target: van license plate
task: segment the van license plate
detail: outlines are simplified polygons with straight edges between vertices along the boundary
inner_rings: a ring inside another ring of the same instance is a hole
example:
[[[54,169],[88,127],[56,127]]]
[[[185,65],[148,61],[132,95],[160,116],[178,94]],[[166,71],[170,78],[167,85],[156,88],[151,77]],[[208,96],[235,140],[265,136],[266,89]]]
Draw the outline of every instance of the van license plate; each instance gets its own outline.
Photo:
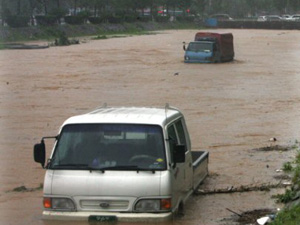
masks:
[[[90,217],[89,215],[88,221],[90,222],[94,221],[92,222],[113,222],[117,221],[117,217],[115,216],[97,216],[91,215]]]

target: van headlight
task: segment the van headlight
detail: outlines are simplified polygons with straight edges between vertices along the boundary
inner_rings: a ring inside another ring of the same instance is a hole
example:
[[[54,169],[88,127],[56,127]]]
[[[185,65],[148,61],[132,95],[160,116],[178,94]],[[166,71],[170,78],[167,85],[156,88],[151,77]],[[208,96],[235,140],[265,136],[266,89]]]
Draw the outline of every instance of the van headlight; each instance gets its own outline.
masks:
[[[138,201],[135,206],[135,211],[140,212],[153,212],[166,211],[170,211],[171,209],[171,199],[167,198],[169,199],[143,199]]]
[[[44,208],[49,209],[65,211],[75,211],[75,206],[72,200],[68,198],[54,198],[44,197],[43,204],[44,202]]]

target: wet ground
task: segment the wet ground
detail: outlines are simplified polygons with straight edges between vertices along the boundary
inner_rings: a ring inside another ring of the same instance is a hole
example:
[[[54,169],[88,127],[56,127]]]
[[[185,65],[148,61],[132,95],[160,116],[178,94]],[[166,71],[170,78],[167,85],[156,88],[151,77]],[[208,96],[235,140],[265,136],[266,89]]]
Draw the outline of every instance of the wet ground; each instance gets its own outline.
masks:
[[[257,151],[257,149],[275,145],[293,145],[300,136],[300,66],[300,31],[268,30],[217,30],[234,33],[235,61],[222,64],[183,64],[182,40],[187,42],[193,39],[196,30],[174,30],[148,35],[88,41],[83,44],[64,47],[52,47],[47,49],[27,50],[0,50],[0,134],[1,138],[0,145],[0,224],[28,224],[41,225],[46,223],[41,220],[42,206],[42,191],[39,187],[43,182],[44,170],[37,164],[33,162],[32,147],[43,136],[55,135],[63,121],[73,115],[87,112],[106,103],[112,106],[164,106],[166,102],[184,111],[194,150],[205,149],[210,152],[210,176],[200,188],[212,190],[251,185],[272,184],[279,182],[275,177],[279,175],[276,170],[281,168],[284,162],[292,160],[296,150],[282,151]],[[195,195],[187,203],[185,217],[175,219],[174,224],[198,224],[233,224],[226,219],[234,215],[229,209],[238,213],[259,209],[273,209],[280,207],[271,196],[284,190],[278,188],[268,191],[260,191],[225,194]],[[277,137],[276,143],[268,142],[271,137]],[[50,144],[46,152],[50,153]],[[23,186],[19,191],[12,191]],[[61,223],[49,223],[56,225]]]

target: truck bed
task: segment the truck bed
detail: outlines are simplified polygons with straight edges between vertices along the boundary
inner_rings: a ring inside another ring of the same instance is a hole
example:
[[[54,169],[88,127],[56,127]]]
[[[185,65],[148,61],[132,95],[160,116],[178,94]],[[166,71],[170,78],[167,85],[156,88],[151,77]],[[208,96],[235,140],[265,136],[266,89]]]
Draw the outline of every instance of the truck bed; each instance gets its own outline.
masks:
[[[193,168],[193,187],[194,191],[197,189],[200,184],[201,184],[208,174],[208,165],[209,153],[206,151],[192,151],[191,154],[192,154]]]

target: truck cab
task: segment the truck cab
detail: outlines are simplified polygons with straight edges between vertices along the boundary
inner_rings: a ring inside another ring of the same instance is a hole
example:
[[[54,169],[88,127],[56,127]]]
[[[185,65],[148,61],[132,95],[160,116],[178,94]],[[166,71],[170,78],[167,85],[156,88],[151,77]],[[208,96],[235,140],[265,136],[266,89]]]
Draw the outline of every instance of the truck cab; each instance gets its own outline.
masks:
[[[185,56],[184,54],[184,62],[187,63],[199,62],[208,63],[215,62],[219,61],[219,55],[217,51],[216,52],[217,46],[215,45],[217,45],[215,41],[195,41],[189,43],[187,48],[186,48],[184,43]]]
[[[159,221],[170,220],[186,201],[208,174],[208,153],[204,151],[192,153],[190,139],[183,115],[177,108],[138,108],[132,107],[110,108],[104,107],[83,115],[71,117],[63,123],[57,135],[53,137],[43,137],[41,143],[34,145],[34,159],[46,169],[46,173],[44,181],[44,210],[43,215],[44,219],[61,219],[99,221]],[[56,141],[47,164],[45,165],[45,138],[55,138]]]

